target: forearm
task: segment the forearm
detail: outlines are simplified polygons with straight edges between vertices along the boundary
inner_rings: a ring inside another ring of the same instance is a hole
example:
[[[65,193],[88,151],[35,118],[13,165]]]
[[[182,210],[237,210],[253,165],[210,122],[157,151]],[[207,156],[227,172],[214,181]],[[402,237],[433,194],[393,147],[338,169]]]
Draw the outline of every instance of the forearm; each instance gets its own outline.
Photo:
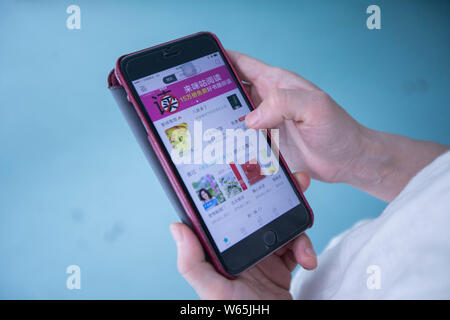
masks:
[[[345,182],[374,196],[388,202],[392,201],[400,192],[404,188],[411,178],[440,155],[450,149],[449,147],[438,143],[413,139],[398,135],[376,131],[363,127],[361,130],[361,150],[358,159],[352,162]]]

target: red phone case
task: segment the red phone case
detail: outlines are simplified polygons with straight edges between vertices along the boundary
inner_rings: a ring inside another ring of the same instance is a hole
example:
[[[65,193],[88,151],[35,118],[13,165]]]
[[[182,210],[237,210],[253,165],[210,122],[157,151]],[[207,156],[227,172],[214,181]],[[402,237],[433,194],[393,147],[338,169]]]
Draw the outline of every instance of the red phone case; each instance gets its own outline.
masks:
[[[210,260],[216,269],[222,274],[228,278],[233,279],[236,275],[229,274],[222,265],[202,227],[193,207],[183,189],[162,149],[140,109],[136,100],[127,85],[120,70],[120,60],[129,54],[120,57],[117,61],[116,67],[108,76],[108,87],[113,90],[113,94],[148,159],[181,219],[184,222],[191,226],[201,242]],[[215,39],[237,79],[242,82],[220,42],[216,36],[209,32],[201,32],[184,37],[135,52],[131,54],[151,49],[171,43],[200,34],[208,34]],[[290,171],[287,170],[290,177],[311,214],[311,227],[313,223],[314,215],[299,186]],[[254,105],[245,89],[243,91],[254,110]],[[289,168],[280,153],[279,158],[286,167]],[[176,198],[172,195],[175,190]]]

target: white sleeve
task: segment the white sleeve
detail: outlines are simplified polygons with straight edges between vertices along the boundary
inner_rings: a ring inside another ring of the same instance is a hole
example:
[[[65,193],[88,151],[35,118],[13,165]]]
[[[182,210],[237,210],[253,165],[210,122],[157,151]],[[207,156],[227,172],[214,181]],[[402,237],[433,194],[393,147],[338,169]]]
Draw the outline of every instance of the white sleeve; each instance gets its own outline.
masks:
[[[450,278],[448,274],[450,267],[450,151],[436,159],[414,177],[396,198],[390,203],[379,217],[359,223],[332,240],[318,259],[319,265],[315,271],[298,270],[292,281],[291,293],[295,299],[450,299]]]

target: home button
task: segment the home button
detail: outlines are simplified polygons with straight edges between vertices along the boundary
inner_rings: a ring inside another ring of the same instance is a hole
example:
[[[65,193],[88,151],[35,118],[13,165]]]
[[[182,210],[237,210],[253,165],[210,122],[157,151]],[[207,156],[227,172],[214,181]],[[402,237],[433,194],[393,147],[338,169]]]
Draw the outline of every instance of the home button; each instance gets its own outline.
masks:
[[[264,243],[268,246],[272,246],[276,243],[277,239],[276,233],[274,231],[270,231],[270,230],[266,232],[265,232],[263,237]]]

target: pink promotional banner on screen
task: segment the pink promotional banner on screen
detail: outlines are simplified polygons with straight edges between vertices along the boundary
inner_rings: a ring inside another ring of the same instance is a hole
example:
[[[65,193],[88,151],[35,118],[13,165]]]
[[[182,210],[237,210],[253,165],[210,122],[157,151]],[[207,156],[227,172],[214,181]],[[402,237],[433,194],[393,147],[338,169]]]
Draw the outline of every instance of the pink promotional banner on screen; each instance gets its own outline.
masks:
[[[222,66],[202,73],[167,86],[163,89],[159,89],[140,96],[141,99],[152,121],[156,121],[180,111],[220,95],[237,88],[226,66]]]

